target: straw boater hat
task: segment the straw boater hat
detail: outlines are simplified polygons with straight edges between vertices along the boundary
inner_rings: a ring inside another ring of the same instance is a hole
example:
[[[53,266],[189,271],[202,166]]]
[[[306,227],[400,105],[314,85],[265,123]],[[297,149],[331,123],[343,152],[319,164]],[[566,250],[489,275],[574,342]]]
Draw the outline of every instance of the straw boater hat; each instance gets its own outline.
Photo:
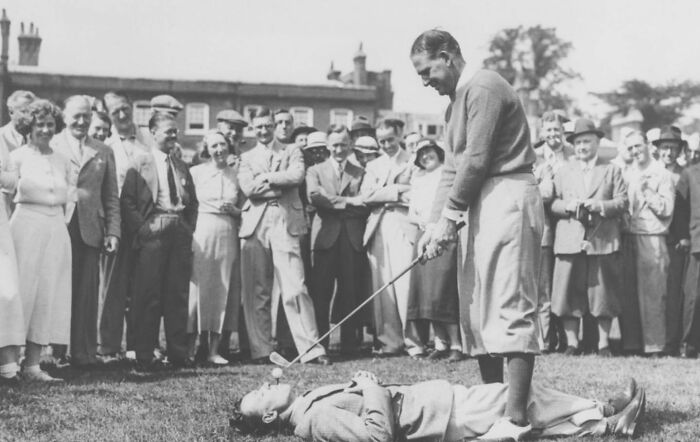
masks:
[[[674,126],[664,126],[660,131],[659,136],[656,140],[652,141],[652,144],[657,147],[663,142],[673,142],[677,143],[678,147],[681,148],[687,146],[687,141],[683,140],[681,131],[678,127]]]
[[[572,133],[568,135],[566,139],[569,143],[573,143],[575,138],[581,135],[592,133],[596,135],[600,138],[603,138],[605,134],[601,130],[597,129],[592,121],[584,118],[579,118],[581,119],[576,120]]]
[[[314,148],[322,147],[327,149],[327,137],[326,132],[316,131],[309,134],[307,139],[307,143],[303,150]]]
[[[428,139],[423,139],[418,143],[417,148],[415,153],[415,157],[414,164],[420,168],[423,168],[420,162],[420,158],[423,151],[427,149],[434,149],[436,152],[441,163],[445,162],[444,161],[445,155],[444,149],[437,144],[434,140]]]
[[[372,137],[368,136],[362,136],[357,139],[354,144],[353,149],[362,153],[367,154],[380,154],[379,147],[376,140]]]

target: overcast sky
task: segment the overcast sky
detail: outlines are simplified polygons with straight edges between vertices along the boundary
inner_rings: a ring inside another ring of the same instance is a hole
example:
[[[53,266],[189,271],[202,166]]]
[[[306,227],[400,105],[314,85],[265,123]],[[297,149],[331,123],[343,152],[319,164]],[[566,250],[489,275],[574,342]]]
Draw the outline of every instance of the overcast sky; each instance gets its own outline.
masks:
[[[700,75],[700,61],[697,50],[700,39],[700,2],[696,0],[651,1],[605,0],[570,1],[566,0],[463,0],[459,1],[369,0],[190,0],[3,0],[12,24],[10,59],[17,61],[17,36],[20,21],[36,23],[43,40],[39,64],[48,71],[165,78],[216,79],[239,81],[323,84],[331,59],[344,73],[352,68],[352,57],[360,41],[364,43],[368,70],[392,69],[396,111],[441,112],[447,102],[431,89],[423,88],[410,63],[408,52],[415,37],[425,29],[440,27],[453,33],[460,43],[467,62],[480,64],[485,57],[489,38],[504,27],[540,25],[557,28],[557,34],[575,45],[567,63],[584,77],[581,90],[602,91],[614,88],[627,78],[641,78],[654,83],[696,78]]]

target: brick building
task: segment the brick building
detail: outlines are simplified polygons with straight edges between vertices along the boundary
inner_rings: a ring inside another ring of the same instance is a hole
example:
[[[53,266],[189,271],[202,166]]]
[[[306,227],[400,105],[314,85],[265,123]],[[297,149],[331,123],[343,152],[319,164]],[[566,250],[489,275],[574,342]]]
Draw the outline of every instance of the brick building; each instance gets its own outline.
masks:
[[[259,106],[290,109],[297,123],[311,125],[323,130],[331,123],[349,124],[355,116],[362,115],[374,122],[382,111],[393,109],[393,92],[391,86],[391,71],[373,72],[366,70],[366,58],[361,45],[354,57],[354,70],[343,75],[332,67],[325,80],[315,85],[305,85],[274,83],[252,83],[232,81],[182,80],[113,77],[71,73],[52,72],[38,64],[42,38],[33,24],[26,29],[22,23],[18,41],[19,52],[16,65],[9,64],[10,21],[3,9],[0,24],[2,39],[2,51],[0,59],[0,97],[2,101],[0,120],[3,124],[9,120],[4,102],[12,91],[20,89],[30,90],[39,96],[60,103],[70,95],[83,94],[100,97],[109,90],[119,90],[128,94],[134,103],[134,116],[138,125],[146,125],[150,115],[149,99],[156,95],[169,93],[186,107],[178,116],[180,126],[183,130],[182,145],[194,145],[205,131],[215,125],[215,116],[220,110],[230,108],[237,110],[247,117]]]

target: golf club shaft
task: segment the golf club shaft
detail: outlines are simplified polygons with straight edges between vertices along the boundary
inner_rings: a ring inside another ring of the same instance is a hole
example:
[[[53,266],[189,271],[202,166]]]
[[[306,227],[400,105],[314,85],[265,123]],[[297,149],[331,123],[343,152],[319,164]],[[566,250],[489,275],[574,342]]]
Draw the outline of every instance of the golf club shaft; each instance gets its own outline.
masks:
[[[287,365],[290,366],[297,362],[313,348],[318,344],[329,336],[339,327],[376,297],[405,274],[411,270],[414,266],[420,262],[422,258],[422,254],[413,260],[410,264],[391,280],[385,284],[371,295],[341,320],[332,327],[322,336],[318,339],[310,346],[306,350],[301,353]]]

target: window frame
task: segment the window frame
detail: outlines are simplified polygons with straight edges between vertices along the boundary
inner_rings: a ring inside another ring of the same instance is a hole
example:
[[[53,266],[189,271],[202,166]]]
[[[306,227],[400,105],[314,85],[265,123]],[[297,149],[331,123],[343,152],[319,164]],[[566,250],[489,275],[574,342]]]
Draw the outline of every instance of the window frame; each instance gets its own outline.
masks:
[[[346,108],[332,108],[329,113],[329,125],[338,124],[335,120],[335,114],[339,112],[347,112],[347,121],[339,124],[342,124],[350,128],[353,120],[354,114],[353,110]]]
[[[288,109],[294,120],[294,126],[297,127],[303,125],[311,127],[315,126],[314,125],[314,113],[313,108],[306,106],[295,106]],[[306,121],[300,121],[294,114],[298,111],[307,112],[308,117],[307,117]]]
[[[208,103],[202,102],[193,102],[185,104],[185,135],[203,135],[209,130],[210,124],[209,115],[210,117],[210,107]],[[196,107],[201,107],[202,111],[202,128],[191,128],[190,126],[192,122],[191,119],[190,110]]]

